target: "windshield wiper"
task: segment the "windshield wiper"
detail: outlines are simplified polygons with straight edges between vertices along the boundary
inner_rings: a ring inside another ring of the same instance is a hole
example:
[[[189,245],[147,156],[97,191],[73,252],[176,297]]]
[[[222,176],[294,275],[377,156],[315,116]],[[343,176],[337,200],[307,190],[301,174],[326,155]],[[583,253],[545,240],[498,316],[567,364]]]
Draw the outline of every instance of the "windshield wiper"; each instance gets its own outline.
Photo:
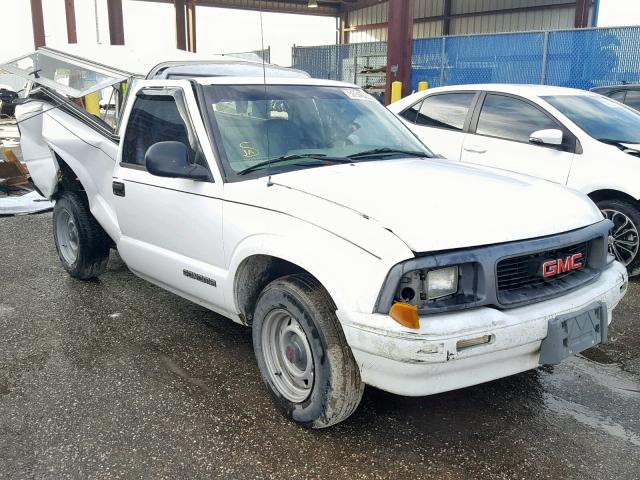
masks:
[[[312,153],[308,154],[296,154],[286,155],[273,159],[260,162],[237,172],[237,175],[243,175],[273,165],[299,159],[314,159],[334,163],[353,163],[353,160],[347,157],[330,157],[325,154],[319,153]]]
[[[399,149],[389,148],[377,148],[349,155],[348,154],[348,158],[355,159],[360,159],[369,157],[373,157],[383,155],[396,154],[424,158],[432,158],[427,152],[419,151],[412,151]]]

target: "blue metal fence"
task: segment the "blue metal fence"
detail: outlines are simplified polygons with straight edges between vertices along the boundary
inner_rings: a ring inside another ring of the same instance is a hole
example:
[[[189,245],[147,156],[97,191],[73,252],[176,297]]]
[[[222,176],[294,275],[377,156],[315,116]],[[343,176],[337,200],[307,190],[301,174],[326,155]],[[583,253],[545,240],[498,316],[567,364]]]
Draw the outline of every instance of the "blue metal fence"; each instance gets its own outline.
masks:
[[[640,27],[620,27],[558,31],[439,37],[414,40],[412,59],[412,88],[416,89],[419,81],[427,80],[431,86],[477,83],[527,83],[555,85],[587,89],[596,86],[612,85],[627,82],[640,82]],[[377,66],[386,63],[386,42],[364,44],[335,45],[316,47],[293,47],[293,66],[309,72],[313,77],[344,80],[367,87],[385,78],[371,78],[362,72],[365,60]]]

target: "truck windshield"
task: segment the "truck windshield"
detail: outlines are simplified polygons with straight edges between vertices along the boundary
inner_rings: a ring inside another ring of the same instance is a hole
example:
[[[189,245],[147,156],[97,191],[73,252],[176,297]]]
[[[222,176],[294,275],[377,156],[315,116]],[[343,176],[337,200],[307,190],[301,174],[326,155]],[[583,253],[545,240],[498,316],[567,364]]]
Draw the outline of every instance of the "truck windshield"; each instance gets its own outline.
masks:
[[[546,96],[542,98],[562,113],[593,138],[606,143],[621,143],[640,144],[640,114],[626,106],[602,96],[588,95],[562,95],[558,96]]]
[[[410,155],[428,157],[433,155],[396,117],[373,98],[359,89],[353,88],[295,85],[270,86],[258,85],[243,85],[237,86],[216,85],[204,87],[209,118],[218,140],[218,146],[227,174],[238,175],[257,172],[258,176],[268,170],[278,172],[340,163],[387,159]]]

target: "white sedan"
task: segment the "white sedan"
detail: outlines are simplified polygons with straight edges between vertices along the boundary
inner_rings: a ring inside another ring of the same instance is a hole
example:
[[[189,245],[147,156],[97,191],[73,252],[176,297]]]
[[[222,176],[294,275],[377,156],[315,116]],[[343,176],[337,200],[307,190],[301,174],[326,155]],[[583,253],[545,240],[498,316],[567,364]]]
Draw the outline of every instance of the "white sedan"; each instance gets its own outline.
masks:
[[[632,274],[640,274],[639,236],[640,222],[640,113],[618,102],[594,93],[574,89],[535,85],[501,85],[485,84],[442,87],[416,93],[389,106],[414,132],[432,150],[450,160],[502,169],[538,177],[570,187],[588,194],[615,225],[611,239],[611,250]]]

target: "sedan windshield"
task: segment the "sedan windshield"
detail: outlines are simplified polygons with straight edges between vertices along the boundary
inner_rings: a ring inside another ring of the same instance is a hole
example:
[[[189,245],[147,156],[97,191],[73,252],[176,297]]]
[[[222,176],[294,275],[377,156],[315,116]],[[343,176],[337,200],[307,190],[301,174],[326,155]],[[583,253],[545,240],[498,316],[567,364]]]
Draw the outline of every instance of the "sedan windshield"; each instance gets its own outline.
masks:
[[[621,143],[640,144],[640,113],[603,96],[581,95],[571,95],[569,96],[546,96],[542,98],[562,113],[593,138],[608,143]]]
[[[431,157],[431,152],[390,112],[369,95],[357,88],[286,85],[279,86],[249,85],[233,86],[215,85],[204,87],[208,112],[227,175],[242,176],[251,173],[259,176],[271,171],[280,172],[297,169],[370,160],[382,160],[407,156]]]

